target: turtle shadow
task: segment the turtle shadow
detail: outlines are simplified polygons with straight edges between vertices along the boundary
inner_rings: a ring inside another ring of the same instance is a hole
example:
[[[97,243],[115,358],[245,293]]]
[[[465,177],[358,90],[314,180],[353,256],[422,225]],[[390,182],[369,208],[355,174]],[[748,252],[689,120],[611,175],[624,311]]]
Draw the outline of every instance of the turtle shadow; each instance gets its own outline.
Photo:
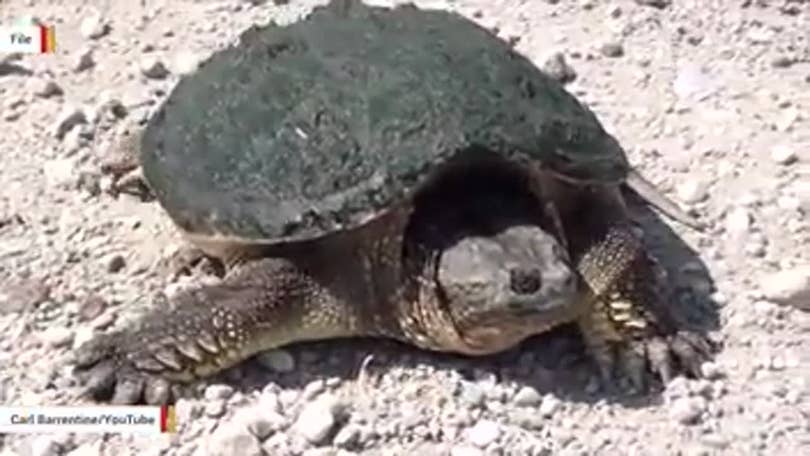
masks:
[[[564,401],[592,404],[603,401],[631,408],[644,408],[660,403],[662,387],[654,384],[647,393],[607,392],[598,387],[597,372],[587,353],[579,332],[572,323],[528,339],[516,348],[495,355],[472,357],[425,351],[405,344],[383,339],[359,338],[298,343],[284,348],[294,356],[297,365],[293,371],[286,373],[269,372],[253,360],[243,364],[240,385],[243,392],[260,390],[270,382],[283,389],[301,390],[310,383],[332,378],[351,382],[357,380],[362,366],[372,357],[368,368],[371,378],[403,369],[407,372],[432,372],[436,379],[454,378],[472,382],[488,377],[502,383],[533,387],[541,394],[551,393]],[[667,271],[672,294],[671,304],[680,327],[705,335],[719,327],[719,311],[711,296],[715,289],[714,282],[707,267],[696,251],[663,221],[661,216],[643,204],[635,204],[633,197],[628,200],[632,210],[644,231],[648,246]]]

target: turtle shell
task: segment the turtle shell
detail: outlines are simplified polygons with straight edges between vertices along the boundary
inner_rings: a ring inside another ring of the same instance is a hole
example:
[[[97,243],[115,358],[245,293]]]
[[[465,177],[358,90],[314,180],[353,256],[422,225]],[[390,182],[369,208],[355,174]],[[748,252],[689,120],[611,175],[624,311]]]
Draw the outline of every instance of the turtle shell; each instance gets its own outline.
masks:
[[[198,236],[217,235],[247,241],[278,242],[310,239],[359,226],[394,204],[407,200],[439,167],[454,160],[466,160],[483,151],[517,163],[536,163],[564,177],[579,181],[620,182],[630,169],[621,146],[602,127],[594,115],[559,84],[487,30],[457,14],[405,6],[388,10],[343,0],[316,9],[304,19],[290,25],[253,27],[241,34],[238,44],[214,53],[196,72],[181,79],[148,123],[141,138],[141,162],[145,176],[162,206],[181,229]]]

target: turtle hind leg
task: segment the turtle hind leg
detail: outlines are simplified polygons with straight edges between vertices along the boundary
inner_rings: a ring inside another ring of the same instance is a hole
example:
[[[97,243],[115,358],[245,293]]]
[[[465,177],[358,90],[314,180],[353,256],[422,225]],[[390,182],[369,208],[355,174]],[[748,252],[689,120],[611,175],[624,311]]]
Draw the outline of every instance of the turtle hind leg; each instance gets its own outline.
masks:
[[[261,351],[298,340],[325,338],[351,334],[359,326],[349,310],[307,275],[285,260],[265,258],[245,264],[228,275],[221,284],[204,286],[181,292],[173,298],[175,305],[157,310],[147,315],[130,328],[98,336],[77,349],[75,373],[86,394],[97,400],[110,400],[114,403],[165,403],[171,400],[170,386],[198,380],[234,365]]]
[[[682,372],[695,377],[700,376],[700,365],[710,357],[713,348],[705,336],[680,328],[669,304],[665,274],[654,258],[647,253],[640,238],[629,224],[611,227],[604,237],[594,242],[580,259],[579,269],[592,291],[590,310],[578,321],[587,345],[596,362],[604,382],[612,387],[617,368],[635,389],[644,389],[649,371],[665,383]]]

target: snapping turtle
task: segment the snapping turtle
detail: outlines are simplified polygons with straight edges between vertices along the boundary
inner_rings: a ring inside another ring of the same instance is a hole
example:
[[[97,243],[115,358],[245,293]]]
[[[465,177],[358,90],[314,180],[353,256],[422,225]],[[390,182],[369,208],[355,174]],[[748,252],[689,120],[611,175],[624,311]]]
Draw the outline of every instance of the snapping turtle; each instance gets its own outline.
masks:
[[[364,335],[395,338],[424,348],[473,355],[495,353],[562,323],[577,322],[607,380],[618,365],[640,384],[647,365],[665,379],[671,376],[673,354],[690,373],[709,352],[705,340],[672,326],[653,264],[629,218],[618,188],[627,183],[673,217],[694,222],[633,171],[617,141],[604,130],[595,116],[560,85],[483,28],[456,14],[405,6],[388,9],[335,0],[293,25],[253,27],[241,35],[239,44],[213,54],[195,73],[181,80],[145,128],[140,139],[140,161],[145,178],[160,204],[191,243],[228,265],[224,281],[179,293],[174,307],[153,311],[131,328],[97,336],[77,351],[77,372],[95,398],[124,402],[169,400],[171,383],[199,379],[239,362],[260,351],[295,341]]]

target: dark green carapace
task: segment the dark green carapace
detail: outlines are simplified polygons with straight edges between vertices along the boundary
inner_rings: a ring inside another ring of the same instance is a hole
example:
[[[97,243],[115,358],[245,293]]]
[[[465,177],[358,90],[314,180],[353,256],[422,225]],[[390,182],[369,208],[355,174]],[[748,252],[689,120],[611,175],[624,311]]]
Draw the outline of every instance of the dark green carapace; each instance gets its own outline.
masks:
[[[313,238],[335,230],[353,228],[411,193],[438,166],[461,154],[472,154],[475,149],[494,151],[512,160],[540,163],[563,175],[583,181],[615,182],[623,180],[629,168],[623,152],[590,112],[548,76],[490,32],[456,14],[404,6],[393,9],[368,7],[358,2],[334,2],[294,25],[253,27],[241,35],[238,45],[214,53],[196,73],[182,80],[150,122],[143,137],[141,160],[146,178],[173,219],[188,232],[273,241]]]

